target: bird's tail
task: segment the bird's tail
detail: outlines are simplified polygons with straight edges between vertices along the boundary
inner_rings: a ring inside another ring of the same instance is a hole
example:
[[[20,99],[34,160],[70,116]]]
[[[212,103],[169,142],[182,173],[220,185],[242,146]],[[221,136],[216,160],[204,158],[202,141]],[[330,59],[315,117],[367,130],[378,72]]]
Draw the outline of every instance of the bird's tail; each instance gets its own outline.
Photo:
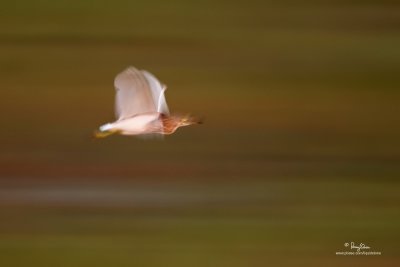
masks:
[[[99,127],[99,129],[94,131],[93,136],[95,138],[104,138],[109,136],[118,132],[119,131],[114,128],[112,123],[108,123]]]

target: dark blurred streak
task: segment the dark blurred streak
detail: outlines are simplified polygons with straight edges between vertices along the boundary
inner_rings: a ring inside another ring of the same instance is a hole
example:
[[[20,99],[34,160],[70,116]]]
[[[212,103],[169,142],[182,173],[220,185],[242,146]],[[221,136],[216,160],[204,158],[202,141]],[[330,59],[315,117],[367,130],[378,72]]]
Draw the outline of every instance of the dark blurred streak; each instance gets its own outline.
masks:
[[[116,45],[146,47],[150,48],[153,47],[159,47],[161,42],[164,47],[171,47],[175,49],[188,47],[193,48],[200,47],[200,44],[196,41],[186,38],[177,37],[173,38],[168,37],[146,36],[132,36],[128,35],[124,36],[104,35],[92,35],[84,33],[80,34],[58,34],[54,33],[52,34],[40,34],[26,35],[4,34],[0,35],[0,45],[36,46],[55,46],[59,45],[66,46],[70,45],[75,46],[93,46]]]

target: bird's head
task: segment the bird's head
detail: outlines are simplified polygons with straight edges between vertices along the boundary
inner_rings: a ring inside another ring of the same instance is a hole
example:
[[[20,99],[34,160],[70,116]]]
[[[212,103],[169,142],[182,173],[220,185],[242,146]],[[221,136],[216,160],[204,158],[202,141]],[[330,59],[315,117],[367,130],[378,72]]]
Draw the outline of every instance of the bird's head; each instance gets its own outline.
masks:
[[[186,126],[196,124],[201,124],[204,122],[200,119],[195,117],[193,117],[189,115],[185,115],[185,116],[180,117],[178,123],[178,127]]]
[[[181,116],[183,115],[179,115],[167,116],[163,115],[161,116],[163,127],[163,133],[166,134],[171,134],[173,133],[180,127],[196,124],[201,124],[202,122],[203,121],[199,119],[188,115]]]

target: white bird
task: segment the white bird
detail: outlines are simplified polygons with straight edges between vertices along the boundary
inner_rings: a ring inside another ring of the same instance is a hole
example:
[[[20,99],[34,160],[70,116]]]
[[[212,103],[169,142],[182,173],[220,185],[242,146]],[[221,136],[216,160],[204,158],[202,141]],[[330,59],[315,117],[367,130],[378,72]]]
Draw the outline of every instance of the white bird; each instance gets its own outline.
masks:
[[[94,136],[100,138],[108,136],[117,133],[123,135],[148,135],[153,134],[162,135],[171,134],[175,132],[178,127],[201,123],[201,121],[190,116],[170,115],[168,107],[165,98],[165,94],[166,86],[160,83],[155,76],[148,72],[143,70],[139,70],[133,67],[129,67],[116,76],[114,83],[116,91],[115,106],[115,110],[117,121],[99,126],[99,130],[95,131]]]

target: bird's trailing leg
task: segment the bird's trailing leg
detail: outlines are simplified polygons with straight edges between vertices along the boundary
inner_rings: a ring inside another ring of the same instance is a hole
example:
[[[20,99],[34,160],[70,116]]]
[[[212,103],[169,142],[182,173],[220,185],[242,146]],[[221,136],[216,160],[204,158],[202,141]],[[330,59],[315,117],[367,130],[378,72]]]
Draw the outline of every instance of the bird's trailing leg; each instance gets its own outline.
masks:
[[[96,138],[104,138],[114,134],[118,133],[118,130],[108,130],[104,131],[96,130],[93,135]]]

